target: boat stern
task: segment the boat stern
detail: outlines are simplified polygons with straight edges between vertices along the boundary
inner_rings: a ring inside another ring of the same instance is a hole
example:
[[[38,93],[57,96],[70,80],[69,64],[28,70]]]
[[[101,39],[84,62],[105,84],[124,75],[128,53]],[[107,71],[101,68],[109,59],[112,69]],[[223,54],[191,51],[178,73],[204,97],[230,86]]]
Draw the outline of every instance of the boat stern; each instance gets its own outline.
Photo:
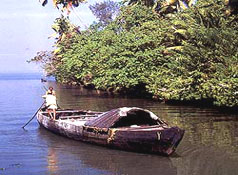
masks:
[[[165,129],[162,131],[157,132],[157,136],[159,141],[158,144],[160,146],[156,147],[155,145],[155,149],[158,148],[159,148],[159,151],[168,156],[172,154],[175,150],[179,144],[183,137],[185,132],[186,131],[177,127],[173,127]]]

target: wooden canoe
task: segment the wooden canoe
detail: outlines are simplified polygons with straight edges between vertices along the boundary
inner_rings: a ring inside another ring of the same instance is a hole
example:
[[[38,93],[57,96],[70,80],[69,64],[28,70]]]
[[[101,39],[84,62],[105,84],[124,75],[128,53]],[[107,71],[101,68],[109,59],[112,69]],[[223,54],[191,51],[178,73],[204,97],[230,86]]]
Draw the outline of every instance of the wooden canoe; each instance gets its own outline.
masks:
[[[154,153],[165,155],[171,155],[175,150],[182,139],[185,131],[177,127],[171,127],[153,113],[147,110],[135,107],[124,107],[105,112],[98,112],[79,110],[65,110],[57,111],[57,120],[51,120],[46,111],[40,110],[37,115],[37,119],[40,125],[53,132],[73,139],[91,143],[106,146],[113,148],[131,151]]]

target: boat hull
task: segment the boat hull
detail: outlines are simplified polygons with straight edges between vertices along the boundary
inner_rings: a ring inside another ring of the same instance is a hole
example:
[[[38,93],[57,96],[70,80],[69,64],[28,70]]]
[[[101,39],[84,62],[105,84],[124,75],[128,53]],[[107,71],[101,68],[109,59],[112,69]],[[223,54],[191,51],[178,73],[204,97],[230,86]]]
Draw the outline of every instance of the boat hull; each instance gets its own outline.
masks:
[[[82,123],[83,124],[75,124],[75,122],[68,122],[69,120],[73,120],[75,119],[63,120],[51,120],[44,112],[40,111],[37,115],[37,119],[40,125],[54,133],[73,139],[81,141],[95,144],[123,150],[139,152],[152,153],[167,155],[167,156],[172,154],[182,139],[185,131],[177,127],[169,127],[165,125],[147,126],[135,127],[113,128],[109,128],[109,129],[86,126]],[[86,120],[94,120],[95,116],[94,118],[89,118]]]

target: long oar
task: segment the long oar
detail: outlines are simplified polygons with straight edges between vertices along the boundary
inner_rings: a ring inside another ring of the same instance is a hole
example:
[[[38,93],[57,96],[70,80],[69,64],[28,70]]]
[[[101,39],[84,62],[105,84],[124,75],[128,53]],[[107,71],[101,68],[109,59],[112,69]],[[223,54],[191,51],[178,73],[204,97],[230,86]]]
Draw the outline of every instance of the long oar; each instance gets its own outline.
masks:
[[[34,118],[38,112],[42,107],[45,103],[44,101],[40,107],[32,117],[24,126],[21,127],[23,128],[31,122]]]

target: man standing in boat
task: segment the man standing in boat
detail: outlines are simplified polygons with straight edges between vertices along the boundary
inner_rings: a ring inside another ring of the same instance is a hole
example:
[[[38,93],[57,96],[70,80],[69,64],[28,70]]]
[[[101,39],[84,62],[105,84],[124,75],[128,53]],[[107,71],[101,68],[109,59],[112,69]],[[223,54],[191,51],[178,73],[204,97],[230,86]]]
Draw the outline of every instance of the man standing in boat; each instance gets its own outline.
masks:
[[[45,98],[46,103],[47,111],[51,119],[52,117],[54,121],[56,118],[56,111],[57,107],[56,96],[55,90],[54,92],[53,87],[49,87],[49,88],[46,92],[46,94],[42,97]],[[52,115],[53,112],[53,117]]]

